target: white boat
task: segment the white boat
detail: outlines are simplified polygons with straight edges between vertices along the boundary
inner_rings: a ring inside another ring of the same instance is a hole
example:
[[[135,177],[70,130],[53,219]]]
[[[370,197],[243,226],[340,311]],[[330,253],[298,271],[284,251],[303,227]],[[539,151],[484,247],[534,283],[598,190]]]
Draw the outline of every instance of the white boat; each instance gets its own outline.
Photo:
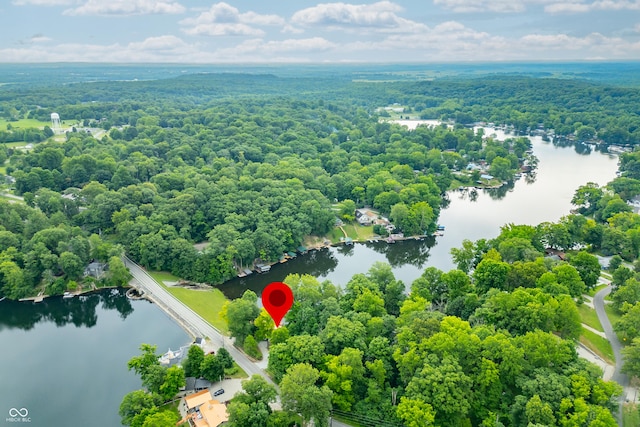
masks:
[[[73,293],[69,292],[64,292],[63,297],[64,298],[73,298],[75,295]]]

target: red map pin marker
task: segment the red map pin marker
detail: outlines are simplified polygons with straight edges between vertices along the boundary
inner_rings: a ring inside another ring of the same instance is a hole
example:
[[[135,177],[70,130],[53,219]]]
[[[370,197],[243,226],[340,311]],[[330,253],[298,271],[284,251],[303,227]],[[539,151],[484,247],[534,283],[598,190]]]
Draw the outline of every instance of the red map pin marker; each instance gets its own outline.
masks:
[[[281,282],[272,282],[263,289],[262,294],[262,302],[264,307],[274,321],[276,327],[278,327],[285,314],[289,311],[294,301],[293,294],[289,286]]]

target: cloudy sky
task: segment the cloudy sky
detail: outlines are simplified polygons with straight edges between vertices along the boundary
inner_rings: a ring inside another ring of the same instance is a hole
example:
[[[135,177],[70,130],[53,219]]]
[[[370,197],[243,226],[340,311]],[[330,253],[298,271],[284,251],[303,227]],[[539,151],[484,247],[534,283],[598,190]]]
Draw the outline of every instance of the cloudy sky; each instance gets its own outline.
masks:
[[[180,63],[279,62],[428,62],[516,60],[640,60],[640,0],[416,0],[333,2],[320,3],[307,0],[230,0],[223,2],[204,0],[1,0],[0,5],[0,62],[176,62]]]

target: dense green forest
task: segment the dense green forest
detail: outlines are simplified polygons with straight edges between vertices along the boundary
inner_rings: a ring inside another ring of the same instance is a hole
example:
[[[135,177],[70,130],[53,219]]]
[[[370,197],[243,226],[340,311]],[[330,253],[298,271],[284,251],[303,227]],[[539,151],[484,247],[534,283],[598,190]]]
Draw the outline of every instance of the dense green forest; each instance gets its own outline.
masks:
[[[33,89],[5,86],[0,89],[1,116],[10,121],[2,135],[7,142],[26,137],[28,130],[12,129],[10,120],[25,118],[47,121],[52,111],[79,125],[61,141],[52,138],[48,127],[30,133],[47,140],[28,151],[5,148],[6,172],[15,178],[15,192],[49,218],[58,213],[55,226],[79,227],[86,239],[91,233],[109,237],[109,241],[121,245],[134,259],[149,268],[167,270],[196,282],[221,283],[258,259],[269,262],[300,245],[306,235],[325,235],[336,221],[331,204],[349,200],[378,209],[407,234],[426,234],[434,231],[443,195],[469,162],[485,161],[495,177],[508,180],[519,167],[529,144],[525,138],[503,143],[488,141],[461,124],[479,120],[510,124],[522,132],[543,126],[560,134],[575,134],[611,142],[635,142],[638,135],[638,90],[583,82],[511,76],[476,79],[372,83],[325,76],[286,78],[271,75],[199,74],[158,81],[84,83]],[[421,127],[414,131],[379,120],[379,107],[398,103],[412,114],[430,118],[455,119],[460,124],[455,129]],[[21,285],[1,292],[14,298],[31,294],[42,282],[44,269],[60,274],[60,264],[29,273]],[[107,133],[97,139],[82,126],[106,129]],[[32,237],[7,230],[20,240],[19,249]],[[194,249],[192,244],[207,240],[210,244],[204,252]],[[25,260],[15,259],[15,267],[25,269]]]
[[[357,81],[344,77],[225,74],[190,75],[155,81],[83,83],[35,87],[0,85],[0,117],[8,123],[0,132],[5,173],[15,179],[6,183],[23,201],[0,199],[0,296],[15,299],[40,293],[58,294],[78,286],[122,285],[129,277],[119,257],[124,252],[149,269],[166,270],[190,280],[218,285],[258,259],[269,263],[299,246],[308,235],[324,236],[335,226],[337,206],[371,206],[388,216],[405,234],[433,233],[447,189],[476,180],[460,175],[471,161],[485,164],[492,175],[508,181],[527,158],[527,133],[539,129],[580,140],[633,145],[640,142],[639,89],[575,80],[515,76],[383,82]],[[430,267],[407,290],[383,264],[352,278],[344,290],[303,275],[286,278],[297,298],[284,327],[272,332],[269,371],[280,386],[284,408],[323,425],[330,408],[406,425],[498,426],[561,425],[615,426],[613,415],[620,391],[615,384],[602,382],[598,369],[577,357],[574,344],[580,334],[579,304],[585,291],[595,286],[601,269],[591,251],[614,256],[612,298],[621,318],[616,330],[632,343],[625,352],[629,374],[640,374],[639,279],[631,266],[640,252],[640,221],[626,202],[640,194],[640,158],[636,152],[621,155],[621,176],[603,188],[588,182],[575,193],[576,212],[556,222],[536,226],[506,225],[496,240],[468,242],[452,252],[458,269],[446,272]],[[251,294],[228,305],[229,328],[238,344],[254,343],[270,333],[254,325],[260,311],[238,309],[256,302]],[[405,115],[454,121],[456,126],[418,127],[415,131],[384,121],[384,106],[400,105]],[[513,126],[521,136],[499,143],[465,126],[478,120]],[[53,135],[50,127],[20,128],[20,120],[38,120],[47,125],[53,111],[75,127],[64,135]],[[248,412],[239,404],[230,410],[234,425],[259,425],[273,415],[261,406],[261,422],[241,418]],[[94,259],[108,265],[106,276],[98,280],[82,278],[85,266]],[[567,262],[554,262],[542,257],[546,248],[568,252]],[[9,143],[38,143],[25,150]],[[193,244],[205,241],[209,244],[200,251]],[[258,404],[245,396],[238,403]],[[296,406],[302,400],[316,405]]]

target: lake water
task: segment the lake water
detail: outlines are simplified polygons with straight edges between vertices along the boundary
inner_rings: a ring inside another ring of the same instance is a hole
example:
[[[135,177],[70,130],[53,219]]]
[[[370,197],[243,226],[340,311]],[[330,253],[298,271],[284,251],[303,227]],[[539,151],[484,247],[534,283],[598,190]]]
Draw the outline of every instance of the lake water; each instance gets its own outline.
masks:
[[[119,406],[124,395],[141,387],[140,379],[127,369],[127,361],[133,356],[139,354],[140,343],[157,344],[159,354],[186,344],[191,340],[186,333],[156,306],[146,301],[130,301],[121,290],[107,290],[96,294],[67,299],[52,297],[39,304],[0,301],[0,426],[61,427],[77,426],[112,427],[120,425]],[[17,410],[25,414],[25,408],[28,413],[24,422],[19,415],[20,422],[10,420]]]
[[[157,344],[159,353],[186,344],[189,340],[186,334],[157,307],[145,301],[129,301],[120,290],[72,299],[53,298],[39,304],[0,301],[0,426],[28,425],[6,421],[12,410],[26,408],[30,426],[56,427],[77,426],[108,427],[119,425],[118,407],[125,394],[140,387],[140,380],[126,368],[126,362],[137,353],[140,343]],[[533,137],[534,152],[539,159],[535,181],[522,178],[509,187],[493,190],[479,190],[474,194],[456,191],[449,193],[449,206],[441,212],[439,223],[447,227],[444,236],[418,241],[399,242],[394,244],[369,243],[323,249],[274,266],[269,273],[235,279],[220,286],[228,297],[237,297],[248,288],[259,293],[269,282],[282,280],[288,273],[307,273],[343,286],[354,274],[366,272],[376,260],[390,263],[396,276],[408,286],[428,265],[447,270],[453,267],[449,252],[452,247],[459,247],[463,239],[491,238],[497,235],[501,226],[508,222],[534,224],[546,221],[556,221],[572,208],[570,201],[576,189],[590,180],[603,186],[615,177],[617,157],[599,153],[585,154],[585,147],[558,147]]]
[[[269,282],[282,280],[290,273],[306,273],[344,286],[354,274],[365,273],[377,261],[388,262],[392,267],[396,278],[402,280],[408,288],[413,281],[420,276],[426,267],[434,266],[445,271],[454,268],[450,253],[451,248],[460,247],[463,239],[493,238],[499,234],[500,227],[508,223],[536,225],[546,221],[556,221],[568,214],[573,207],[570,202],[577,188],[589,182],[604,185],[614,179],[618,162],[617,156],[589,150],[588,146],[560,146],[544,141],[539,137],[530,137],[533,145],[533,152],[540,159],[534,176],[524,176],[510,185],[495,190],[453,191],[448,194],[450,202],[448,207],[442,210],[438,222],[446,227],[444,236],[418,241],[398,242],[394,244],[378,243],[367,243],[323,249],[281,264],[274,265],[269,273],[233,279],[219,287],[230,298],[241,296],[245,289],[251,289],[259,293]],[[496,138],[501,140],[510,136],[501,131],[486,128],[485,135],[495,134]]]

